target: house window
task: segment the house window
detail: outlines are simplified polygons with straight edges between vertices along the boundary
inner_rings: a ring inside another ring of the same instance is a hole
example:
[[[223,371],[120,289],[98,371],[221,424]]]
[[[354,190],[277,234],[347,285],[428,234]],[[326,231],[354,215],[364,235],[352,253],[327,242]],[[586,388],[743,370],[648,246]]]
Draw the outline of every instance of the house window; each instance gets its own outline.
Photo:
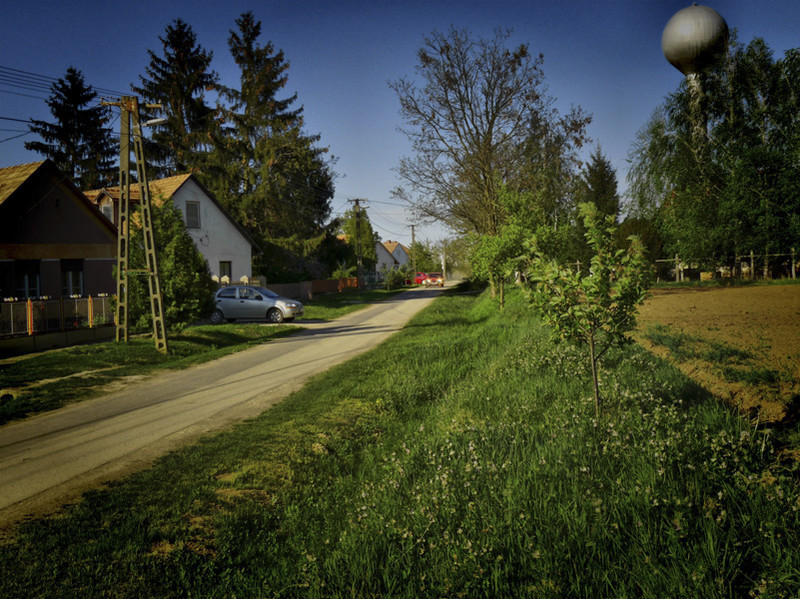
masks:
[[[61,260],[61,292],[62,296],[72,296],[74,295],[83,296],[84,292],[84,269],[83,260]]]
[[[105,204],[101,206],[101,212],[109,221],[113,223],[113,205],[109,203],[110,204]]]
[[[221,280],[223,276],[227,276],[229,280],[231,280],[232,272],[232,261],[220,261],[219,266],[219,276]]]
[[[200,229],[200,206],[199,202],[186,202],[186,224],[188,229]]]
[[[15,296],[22,298],[40,297],[40,261],[36,260],[21,260],[15,262],[14,269]]]

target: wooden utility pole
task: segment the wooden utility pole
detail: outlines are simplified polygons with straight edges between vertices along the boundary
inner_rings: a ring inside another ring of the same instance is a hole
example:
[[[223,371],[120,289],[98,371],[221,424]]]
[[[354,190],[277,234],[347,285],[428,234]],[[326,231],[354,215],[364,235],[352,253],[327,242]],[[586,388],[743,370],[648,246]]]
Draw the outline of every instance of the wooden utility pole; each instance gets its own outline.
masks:
[[[417,272],[416,263],[415,237],[415,226],[417,226],[413,224],[409,225],[411,229],[411,245],[410,252],[411,250],[412,268],[412,281],[416,281]]]
[[[361,236],[360,232],[361,228],[361,207],[360,202],[365,202],[368,200],[362,199],[347,200],[353,202],[355,206],[356,228],[356,242],[357,264],[357,276],[358,288],[361,289],[362,285],[362,257]]]
[[[131,96],[123,96],[119,102],[108,102],[103,104],[118,106],[121,110],[120,139],[120,195],[118,211],[117,308],[116,341],[128,342],[129,316],[128,291],[129,287],[129,274],[143,274],[148,276],[153,332],[156,349],[163,353],[168,353],[168,344],[163,315],[163,303],[158,272],[158,265],[152,220],[149,186],[145,166],[142,129],[140,121],[138,98]],[[130,270],[129,265],[130,233],[130,159],[131,145],[134,151],[139,189],[141,215],[146,263],[146,268],[141,270]],[[148,104],[147,107],[161,107]]]

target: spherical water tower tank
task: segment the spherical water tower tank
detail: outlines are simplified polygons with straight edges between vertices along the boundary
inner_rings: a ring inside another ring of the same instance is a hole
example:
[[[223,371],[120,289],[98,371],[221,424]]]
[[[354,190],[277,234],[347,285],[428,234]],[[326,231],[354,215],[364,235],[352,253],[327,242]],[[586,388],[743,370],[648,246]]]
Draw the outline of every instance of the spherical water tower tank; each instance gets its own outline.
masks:
[[[662,35],[662,50],[666,59],[685,75],[696,73],[712,63],[727,46],[728,36],[728,27],[721,15],[709,7],[694,4],[675,13],[666,25]]]

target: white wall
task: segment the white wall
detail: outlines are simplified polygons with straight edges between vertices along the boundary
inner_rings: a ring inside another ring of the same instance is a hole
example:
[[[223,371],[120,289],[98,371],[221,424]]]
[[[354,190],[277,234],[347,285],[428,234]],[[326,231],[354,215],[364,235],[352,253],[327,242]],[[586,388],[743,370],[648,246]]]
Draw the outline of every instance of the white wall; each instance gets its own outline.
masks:
[[[375,247],[377,256],[376,269],[376,274],[379,276],[384,269],[390,269],[396,265],[396,263],[393,257],[381,242],[377,242]]]
[[[239,281],[242,276],[252,277],[252,246],[231,221],[192,179],[188,179],[173,196],[173,203],[180,211],[186,223],[186,202],[198,202],[200,206],[200,229],[187,229],[198,249],[208,262],[212,276],[219,276],[220,261],[231,261],[231,281]]]

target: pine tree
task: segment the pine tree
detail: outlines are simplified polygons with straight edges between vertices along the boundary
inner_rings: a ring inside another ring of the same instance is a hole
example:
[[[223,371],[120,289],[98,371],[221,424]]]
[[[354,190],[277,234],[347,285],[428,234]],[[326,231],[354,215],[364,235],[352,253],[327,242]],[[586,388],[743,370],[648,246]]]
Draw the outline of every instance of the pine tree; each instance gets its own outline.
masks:
[[[43,141],[25,142],[25,148],[39,153],[49,158],[82,189],[98,188],[113,182],[116,173],[115,160],[117,152],[108,126],[110,117],[109,109],[96,102],[97,94],[90,85],[86,85],[83,74],[74,68],[69,66],[65,76],[51,86],[51,94],[47,101],[51,114],[56,118],[54,123],[31,119],[30,131],[40,136]]]
[[[260,45],[261,23],[249,11],[236,20],[237,30],[232,30],[228,40],[231,54],[240,70],[240,89],[220,87],[220,96],[228,105],[221,109],[225,123],[215,141],[216,145],[205,172],[201,178],[233,216],[265,250],[257,267],[262,274],[276,273],[283,278],[287,262],[305,270],[318,256],[325,233],[324,224],[330,214],[330,201],[333,196],[333,174],[326,156],[327,149],[317,147],[319,137],[303,133],[302,107],[294,108],[296,94],[281,99],[279,93],[287,86],[289,65],[282,50],[276,51],[272,43]]]
[[[160,103],[163,108],[155,110],[154,115],[166,117],[166,122],[155,127],[152,136],[152,142],[147,145],[148,164],[153,165],[155,176],[165,176],[200,171],[205,161],[205,155],[212,140],[215,110],[206,104],[204,92],[215,89],[218,76],[210,67],[213,54],[198,44],[190,25],[177,18],[171,25],[167,26],[165,36],[160,38],[163,50],[163,58],[149,49],[150,65],[145,69],[149,78],[140,75],[141,87],[132,87],[147,103]]]
[[[240,89],[222,88],[222,95],[230,105],[225,111],[227,127],[218,146],[213,162],[216,168],[207,178],[208,186],[217,193],[225,205],[255,238],[274,240],[293,236],[307,238],[318,236],[330,212],[330,200],[333,195],[333,176],[323,156],[328,150],[316,147],[319,137],[303,134],[302,108],[291,108],[297,99],[296,94],[280,99],[277,94],[287,86],[289,65],[282,50],[276,51],[271,41],[260,46],[261,24],[250,12],[246,12],[236,22],[239,30],[231,32],[228,40],[231,53],[240,70]]]
[[[615,170],[608,159],[603,154],[598,146],[591,154],[590,160],[583,173],[576,193],[577,205],[587,203],[595,206],[601,216],[611,218],[615,226],[619,219],[620,201]],[[582,218],[578,215],[576,207],[575,223],[571,243],[571,259],[580,263],[582,269],[587,269],[593,252],[586,238],[587,231]]]

